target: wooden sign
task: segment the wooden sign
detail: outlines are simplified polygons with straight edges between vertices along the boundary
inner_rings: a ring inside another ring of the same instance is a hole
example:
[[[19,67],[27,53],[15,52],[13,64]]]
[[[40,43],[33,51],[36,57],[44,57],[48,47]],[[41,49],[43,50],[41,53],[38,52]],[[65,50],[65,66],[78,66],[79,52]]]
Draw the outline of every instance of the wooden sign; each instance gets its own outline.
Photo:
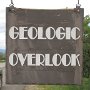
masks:
[[[7,46],[6,53],[6,83],[9,84],[77,84],[81,84],[82,76],[82,59],[83,61],[82,54],[83,53],[82,46],[82,37],[83,31],[82,27],[83,17],[83,12],[84,10],[80,8],[78,13],[75,9],[51,10],[26,9],[14,8],[14,10],[10,10],[9,6],[6,10],[6,48]]]

